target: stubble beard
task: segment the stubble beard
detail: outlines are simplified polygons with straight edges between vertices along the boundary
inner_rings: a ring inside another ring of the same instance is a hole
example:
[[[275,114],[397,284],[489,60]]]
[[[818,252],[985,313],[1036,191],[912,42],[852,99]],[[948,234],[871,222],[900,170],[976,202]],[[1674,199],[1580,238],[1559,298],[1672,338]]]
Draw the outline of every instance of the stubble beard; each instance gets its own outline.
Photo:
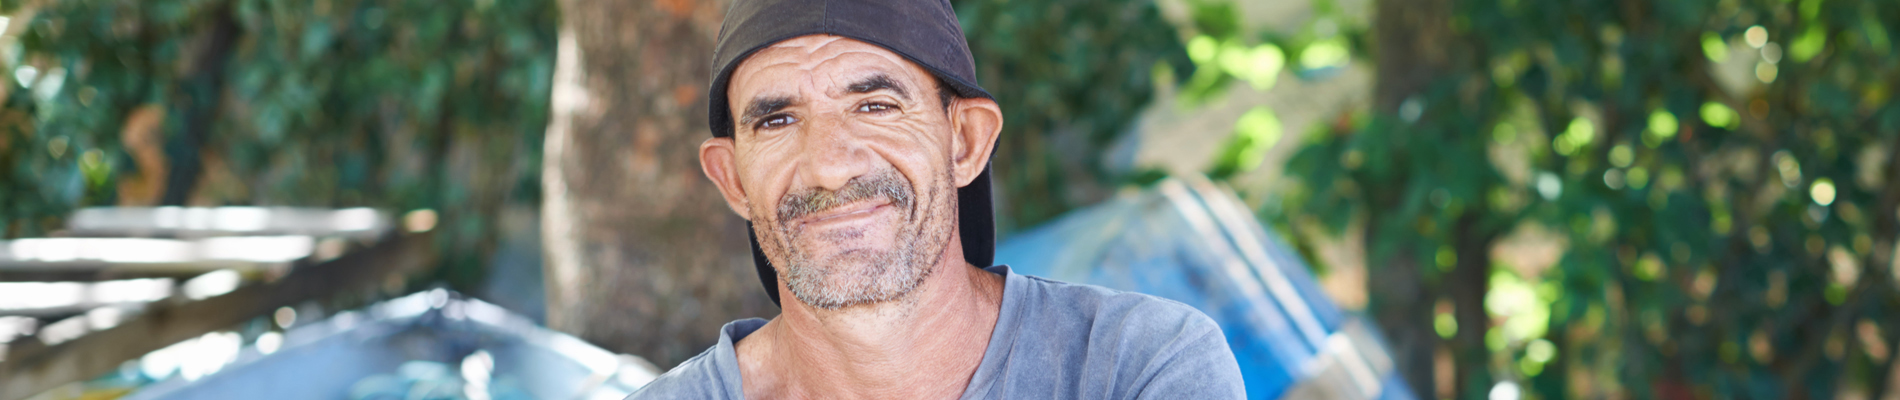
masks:
[[[905,298],[929,277],[949,240],[957,198],[942,195],[951,192],[948,176],[927,187],[929,197],[919,199],[907,177],[888,167],[853,179],[838,190],[807,189],[785,195],[774,213],[767,214],[755,209],[752,214],[778,217],[758,232],[763,249],[777,267],[778,277],[799,301],[809,306],[826,310],[837,310],[855,306],[888,302]],[[880,198],[886,200],[903,215],[894,233],[893,249],[857,249],[826,257],[816,257],[796,244],[814,240],[831,241],[849,240],[864,232],[815,234],[800,232],[787,222],[806,215],[865,200]]]

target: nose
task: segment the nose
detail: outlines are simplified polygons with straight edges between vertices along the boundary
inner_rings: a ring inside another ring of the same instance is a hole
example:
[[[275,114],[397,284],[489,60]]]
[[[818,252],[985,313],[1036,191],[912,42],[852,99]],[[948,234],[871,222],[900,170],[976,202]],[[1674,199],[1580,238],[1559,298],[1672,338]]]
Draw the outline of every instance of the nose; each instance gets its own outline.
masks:
[[[861,138],[854,134],[842,116],[835,113],[824,113],[809,120],[809,130],[801,137],[803,141],[801,159],[798,171],[799,183],[806,187],[818,187],[827,190],[838,190],[852,179],[871,171],[872,155]]]

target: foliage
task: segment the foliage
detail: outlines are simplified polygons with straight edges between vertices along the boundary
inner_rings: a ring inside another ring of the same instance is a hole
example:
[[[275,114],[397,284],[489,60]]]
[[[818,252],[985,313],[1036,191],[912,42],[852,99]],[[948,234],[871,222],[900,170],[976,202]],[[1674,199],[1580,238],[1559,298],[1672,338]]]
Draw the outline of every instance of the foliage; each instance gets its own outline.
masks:
[[[1329,0],[1313,1],[1315,15],[1302,26],[1255,33],[1242,25],[1236,3],[1209,0],[1190,2],[1192,35],[1186,42],[1188,55],[1196,67],[1180,88],[1180,106],[1197,108],[1229,88],[1243,83],[1258,91],[1271,91],[1284,71],[1304,79],[1324,79],[1348,64],[1352,49],[1363,48],[1364,28],[1350,26],[1340,9]],[[1205,172],[1210,179],[1223,181],[1259,167],[1268,151],[1283,137],[1285,128],[1273,110],[1265,106],[1256,106],[1237,120],[1233,134],[1222,146]],[[1173,74],[1171,70],[1162,69],[1161,75]]]
[[[538,195],[539,148],[546,123],[556,14],[552,2],[525,0],[383,1],[339,0],[288,2],[258,0],[73,0],[4,6],[16,26],[4,62],[11,73],[0,128],[0,224],[6,237],[45,235],[59,227],[61,217],[77,207],[104,205],[278,205],[331,207],[371,206],[391,211],[432,208],[441,214],[440,237],[456,265],[470,265],[493,246],[497,212],[507,202],[534,202]],[[449,272],[454,283],[471,284],[474,270],[460,267]],[[160,124],[150,139],[139,133],[143,123]]]
[[[1153,2],[1144,0],[1064,0],[1028,1],[970,0],[955,4],[976,62],[980,83],[995,96],[1005,112],[1005,126],[994,159],[997,187],[1011,200],[998,210],[1000,230],[1007,231],[1036,225],[1072,208],[1104,198],[1114,183],[1131,178],[1103,167],[1104,151],[1131,127],[1135,116],[1152,98],[1155,65],[1168,65],[1177,70],[1193,70],[1174,26],[1162,19]]]
[[[1329,227],[1336,234],[1352,223],[1365,223],[1375,280],[1394,261],[1426,266],[1422,286],[1451,302],[1457,288],[1483,288],[1486,311],[1480,353],[1495,353],[1479,363],[1459,398],[1483,398],[1490,376],[1527,383],[1534,398],[1616,397],[1825,398],[1856,392],[1877,397],[1886,391],[1900,347],[1900,297],[1893,270],[1900,200],[1900,156],[1900,107],[1889,100],[1900,83],[1900,58],[1892,43],[1900,2],[1840,0],[1545,1],[1469,0],[1452,3],[1442,69],[1396,109],[1363,113],[1338,126],[1321,127],[1288,166],[1305,184],[1286,199],[1287,213],[1297,225]],[[1554,229],[1568,246],[1551,270],[1519,276],[1518,267],[1488,261],[1500,235],[1533,226]],[[1458,339],[1473,331],[1462,316],[1438,327],[1441,334]],[[1474,341],[1445,341],[1453,354],[1467,354]]]

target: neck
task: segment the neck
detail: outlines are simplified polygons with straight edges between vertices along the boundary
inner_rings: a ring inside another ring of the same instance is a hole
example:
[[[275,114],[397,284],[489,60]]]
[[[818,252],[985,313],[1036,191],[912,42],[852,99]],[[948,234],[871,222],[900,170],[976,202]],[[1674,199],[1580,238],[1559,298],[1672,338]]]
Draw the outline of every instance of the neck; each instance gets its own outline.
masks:
[[[743,385],[747,398],[955,398],[961,394],[981,362],[1001,309],[1003,278],[964,262],[960,244],[953,239],[928,278],[909,294],[897,300],[830,310],[813,308],[795,300],[781,282],[779,290],[785,302],[782,314],[737,344]]]

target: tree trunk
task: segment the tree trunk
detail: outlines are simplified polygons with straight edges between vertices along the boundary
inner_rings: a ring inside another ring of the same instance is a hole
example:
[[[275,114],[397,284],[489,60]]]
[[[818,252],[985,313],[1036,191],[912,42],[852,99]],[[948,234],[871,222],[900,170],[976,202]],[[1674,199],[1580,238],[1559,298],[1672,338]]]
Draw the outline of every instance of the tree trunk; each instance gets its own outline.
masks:
[[[1414,255],[1409,252],[1399,251],[1389,257],[1369,263],[1369,274],[1373,277],[1366,280],[1368,299],[1368,309],[1385,333],[1397,370],[1414,392],[1414,397],[1424,399],[1439,399],[1435,376],[1434,356],[1440,341],[1432,326],[1436,294],[1426,279]],[[1380,225],[1386,221],[1381,216],[1370,216],[1365,237],[1370,249]],[[1370,215],[1380,211],[1368,211]]]
[[[165,148],[166,157],[171,162],[160,201],[162,205],[177,206],[186,205],[204,170],[200,154],[211,129],[218,117],[218,108],[223,99],[223,87],[230,56],[241,33],[229,5],[212,8],[212,22],[200,40],[201,50],[194,54],[182,92],[175,95],[181,104],[180,129],[167,142]]]
[[[1489,371],[1492,355],[1484,340],[1490,326],[1490,317],[1483,304],[1488,293],[1492,261],[1489,250],[1494,246],[1494,237],[1477,225],[1482,211],[1467,211],[1458,219],[1453,244],[1457,257],[1454,268],[1446,277],[1442,285],[1453,305],[1453,315],[1459,329],[1451,340],[1455,370],[1453,387],[1458,399],[1485,398],[1494,380]]]
[[[1374,111],[1387,115],[1397,115],[1407,100],[1419,95],[1451,66],[1447,48],[1455,43],[1448,25],[1453,5],[1451,0],[1381,0],[1376,3],[1373,27],[1374,45],[1373,52],[1377,66],[1374,93]],[[1383,260],[1372,260],[1373,264],[1381,266],[1367,282],[1369,309],[1388,335],[1397,367],[1418,398],[1440,398],[1441,388],[1437,387],[1435,357],[1441,342],[1432,324],[1438,295],[1434,282],[1428,281],[1416,254],[1400,250]],[[1368,211],[1368,249],[1377,239],[1376,234],[1391,228],[1377,224],[1405,225],[1411,222],[1391,220],[1390,207],[1375,207]],[[1470,330],[1480,335],[1486,327],[1469,325],[1460,317],[1459,335],[1467,335]],[[1458,372],[1451,387],[1464,387],[1454,381],[1466,375]],[[1374,204],[1397,205],[1396,198]],[[1453,393],[1458,398],[1464,398],[1465,393]]]
[[[1451,65],[1450,48],[1458,44],[1449,26],[1453,8],[1452,0],[1381,0],[1376,4],[1373,28],[1376,69],[1374,106],[1376,111],[1395,114],[1406,99],[1420,94],[1437,78],[1448,72]]]
[[[767,317],[776,313],[754,275],[743,224],[726,206],[698,166],[697,145],[710,136],[706,123],[706,95],[713,44],[726,6],[724,1],[654,0],[561,0],[562,22],[543,167],[545,264],[549,326],[618,352],[631,353],[668,368],[712,346],[723,323],[746,317]]]

